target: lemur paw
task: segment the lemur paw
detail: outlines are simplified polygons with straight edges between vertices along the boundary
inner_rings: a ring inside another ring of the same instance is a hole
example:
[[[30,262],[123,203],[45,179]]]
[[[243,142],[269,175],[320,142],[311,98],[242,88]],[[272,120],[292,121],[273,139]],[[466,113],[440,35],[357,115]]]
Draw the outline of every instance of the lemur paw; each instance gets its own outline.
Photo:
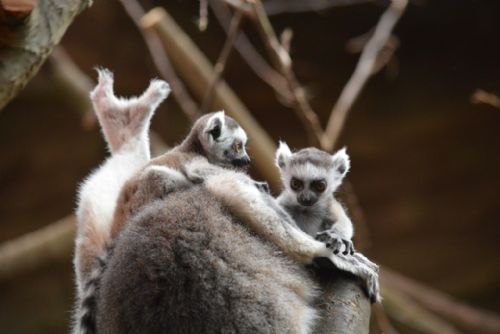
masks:
[[[345,245],[342,238],[341,238],[335,233],[331,231],[327,230],[326,231],[318,232],[316,236],[316,240],[320,241],[326,244],[327,247],[332,250],[334,254],[339,254],[344,246]]]
[[[260,191],[265,193],[270,194],[270,190],[269,185],[268,183],[264,181],[264,182],[255,181],[254,184],[256,188]]]

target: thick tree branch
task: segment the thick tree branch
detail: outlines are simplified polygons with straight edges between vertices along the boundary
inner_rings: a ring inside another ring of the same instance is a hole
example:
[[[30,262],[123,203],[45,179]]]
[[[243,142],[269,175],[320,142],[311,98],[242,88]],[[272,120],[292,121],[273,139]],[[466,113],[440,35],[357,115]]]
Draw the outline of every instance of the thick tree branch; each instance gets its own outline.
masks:
[[[40,0],[37,5],[19,25],[12,25],[4,20],[0,20],[0,69],[0,110],[4,107],[8,102],[18,94],[38,71],[40,67],[61,39],[68,27],[72,22],[76,15],[89,5],[89,0],[69,0],[65,1],[47,0]],[[4,9],[1,14],[5,14]]]
[[[0,244],[0,282],[17,277],[23,273],[30,272],[43,267],[49,263],[66,261],[71,258],[73,247],[74,235],[76,231],[76,221],[74,216],[68,216],[52,224],[46,226],[40,229],[26,234],[18,238]]]

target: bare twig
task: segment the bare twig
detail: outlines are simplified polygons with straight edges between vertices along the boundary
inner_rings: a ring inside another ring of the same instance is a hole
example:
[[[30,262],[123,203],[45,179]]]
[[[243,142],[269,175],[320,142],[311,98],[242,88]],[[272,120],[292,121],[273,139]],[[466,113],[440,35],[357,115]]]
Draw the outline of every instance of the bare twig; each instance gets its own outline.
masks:
[[[496,108],[500,108],[500,97],[494,94],[486,92],[486,91],[479,89],[474,92],[474,93],[471,97],[471,102],[474,103],[478,104],[480,103],[487,104]]]
[[[385,285],[393,290],[399,291],[422,305],[429,310],[455,324],[465,330],[475,333],[485,333],[496,334],[500,333],[500,316],[491,312],[477,309],[458,301],[450,296],[389,270],[385,268],[382,272],[381,278]]]
[[[373,35],[365,47],[361,55],[355,70],[342,92],[330,115],[325,132],[322,139],[322,145],[327,151],[332,151],[344,125],[347,115],[355,100],[360,93],[373,71],[379,52],[386,44],[387,39],[391,36],[391,33],[395,25],[404,12],[406,8],[408,0],[392,0],[391,4],[381,17],[376,27]]]
[[[161,76],[168,81],[172,89],[173,94],[175,98],[185,115],[192,121],[196,120],[201,114],[196,104],[189,94],[183,83],[178,77],[170,62],[168,55],[164,51],[161,41],[155,32],[151,31],[145,31],[139,27],[141,18],[144,16],[145,12],[137,0],[120,0],[125,10],[139,29],[149,50],[154,63]]]
[[[309,142],[316,146],[320,146],[320,141],[323,131],[317,115],[312,109],[307,100],[305,92],[296,79],[291,66],[291,60],[289,55],[278,40],[270,22],[267,16],[260,0],[255,0],[251,2],[255,15],[255,22],[271,58],[275,65],[287,81],[292,98],[292,106],[305,127]]]
[[[209,85],[208,89],[203,100],[201,109],[202,113],[206,113],[212,105],[214,92],[215,88],[219,82],[224,72],[226,63],[234,44],[240,30],[241,25],[243,16],[242,12],[236,11],[235,12],[231,22],[227,37],[220,55],[214,67],[214,76],[211,81]]]
[[[235,47],[241,56],[258,77],[271,87],[272,87],[281,100],[286,102],[290,101],[290,95],[288,92],[287,83],[283,76],[272,68],[263,57],[259,54],[243,32],[241,30],[235,42]],[[219,0],[209,0],[211,8],[220,24],[228,34],[230,25],[231,15],[229,9]]]
[[[377,56],[377,58],[371,74],[374,75],[387,66],[392,59],[395,52],[399,47],[400,43],[399,38],[394,35],[392,35],[387,39],[386,43]],[[372,36],[373,34],[373,30],[360,36],[350,39],[347,43],[346,48],[348,52],[353,53],[357,53],[362,52],[363,49]]]

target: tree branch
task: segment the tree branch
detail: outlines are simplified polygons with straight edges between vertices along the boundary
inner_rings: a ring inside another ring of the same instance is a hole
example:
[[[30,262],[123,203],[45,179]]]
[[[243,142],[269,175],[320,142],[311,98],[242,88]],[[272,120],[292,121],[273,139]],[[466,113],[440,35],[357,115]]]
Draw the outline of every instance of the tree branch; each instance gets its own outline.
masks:
[[[429,310],[452,322],[461,328],[472,333],[485,333],[496,334],[500,333],[500,317],[492,312],[478,309],[465,304],[439,291],[433,289],[395,272],[384,268],[381,277],[386,286],[403,293]]]
[[[66,52],[62,46],[57,46],[49,58],[48,66],[49,65],[53,79],[58,85],[58,91],[61,91],[65,99],[71,102],[75,110],[79,112],[82,120],[82,125],[85,130],[94,129],[97,125],[97,119],[91,102],[89,98],[89,94],[95,83],[77,66]]]
[[[226,63],[235,42],[236,38],[239,34],[243,16],[242,12],[236,11],[231,21],[230,26],[225,43],[217,61],[214,67],[214,77],[212,78],[202,103],[201,111],[204,113],[208,112],[212,105],[215,88],[218,84],[224,72]]]
[[[392,0],[391,4],[381,17],[376,27],[373,35],[364,48],[354,72],[350,79],[342,91],[340,96],[337,102],[334,106],[327,124],[325,132],[322,139],[322,147],[328,151],[333,150],[344,125],[348,112],[369,78],[372,74],[380,51],[386,44],[391,34],[394,27],[404,12],[409,0]]]
[[[0,282],[17,277],[23,273],[30,272],[43,267],[49,263],[66,261],[71,258],[73,247],[74,236],[76,229],[76,220],[74,216],[68,216],[56,222],[12,240],[0,244]]]
[[[36,73],[62,37],[74,18],[78,14],[89,5],[89,0],[69,0],[65,1],[45,0],[40,0],[37,6],[24,18],[20,24],[10,24],[5,19],[5,12],[3,8],[0,23],[0,44],[3,48],[0,52],[0,87],[0,110],[19,93]]]
[[[255,0],[251,2],[254,13],[254,21],[266,46],[268,52],[275,66],[286,79],[292,100],[292,106],[305,128],[310,143],[315,146],[320,146],[320,141],[323,131],[317,115],[312,109],[307,100],[304,89],[300,85],[295,76],[292,69],[292,61],[286,49],[281,45],[267,16],[260,0]]]
[[[255,74],[267,84],[272,87],[281,100],[289,103],[290,99],[287,87],[287,83],[281,74],[275,71],[259,53],[241,30],[235,42],[235,47],[238,52]],[[226,5],[219,0],[209,0],[212,9],[217,19],[226,32],[227,34],[229,31],[230,21],[231,17],[230,12]]]
[[[436,334],[458,334],[462,333],[452,325],[435,315],[416,303],[405,295],[389,286],[384,284],[383,287],[384,307],[389,315],[398,322],[410,328],[417,333]]]

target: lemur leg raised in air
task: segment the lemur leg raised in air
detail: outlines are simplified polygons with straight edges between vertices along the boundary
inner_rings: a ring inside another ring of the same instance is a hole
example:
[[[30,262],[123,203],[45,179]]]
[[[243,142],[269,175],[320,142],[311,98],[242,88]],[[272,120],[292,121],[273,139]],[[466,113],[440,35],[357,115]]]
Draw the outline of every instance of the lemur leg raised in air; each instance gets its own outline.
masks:
[[[111,155],[105,162],[84,181],[80,188],[76,215],[78,224],[74,262],[77,282],[77,303],[73,333],[90,333],[95,325],[95,311],[92,302],[99,283],[99,277],[104,267],[110,242],[112,221],[119,192],[126,181],[149,161],[150,157],[148,132],[151,117],[159,104],[168,96],[170,89],[166,82],[158,80],[153,80],[146,91],[140,97],[128,99],[116,97],[113,92],[113,77],[111,72],[107,70],[99,70],[98,83],[90,95],[98,120],[103,130],[104,136],[109,148]]]
[[[98,84],[90,94],[91,99],[98,119],[103,131],[105,139],[112,154],[124,149],[134,151],[136,155],[140,155],[144,156],[146,161],[150,160],[149,140],[148,133],[151,117],[158,106],[168,95],[170,91],[169,85],[165,81],[159,80],[152,80],[149,86],[141,96],[128,99],[115,96],[113,90],[113,75],[109,70],[101,69],[98,72]]]

